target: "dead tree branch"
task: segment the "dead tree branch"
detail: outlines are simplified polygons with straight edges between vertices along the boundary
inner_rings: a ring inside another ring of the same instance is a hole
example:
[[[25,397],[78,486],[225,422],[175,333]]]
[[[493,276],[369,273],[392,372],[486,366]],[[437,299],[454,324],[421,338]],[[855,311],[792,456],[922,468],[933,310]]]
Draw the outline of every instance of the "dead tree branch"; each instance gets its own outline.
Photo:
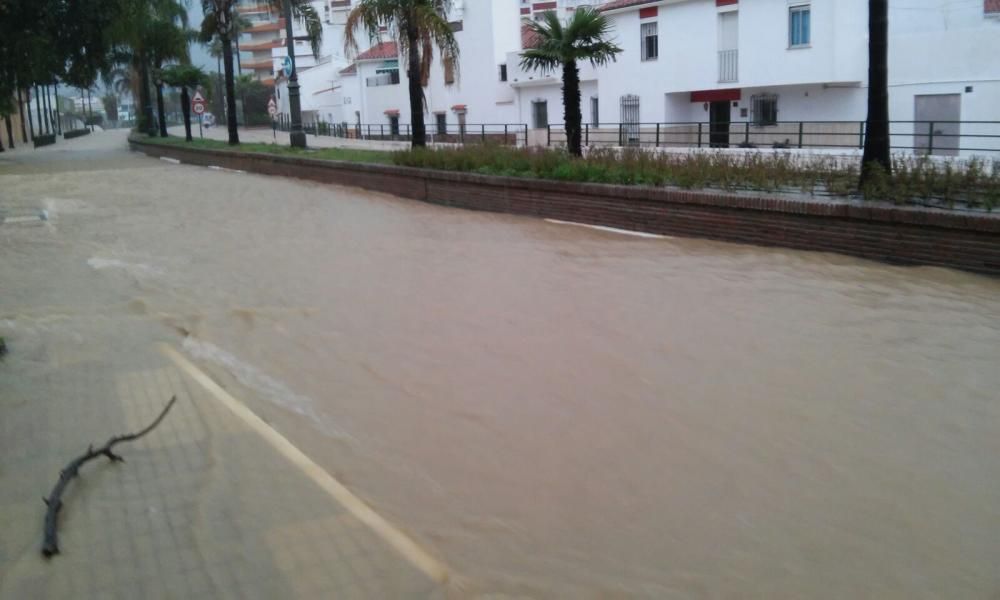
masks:
[[[58,516],[62,506],[62,496],[70,481],[77,476],[82,465],[101,456],[105,456],[113,462],[124,462],[124,458],[114,453],[113,449],[117,444],[134,441],[146,435],[160,424],[176,401],[175,395],[169,401],[157,418],[147,427],[136,433],[113,437],[102,447],[94,449],[92,445],[88,448],[87,452],[73,460],[60,472],[60,476],[49,497],[43,499],[47,507],[44,524],[44,540],[41,553],[47,558],[59,553],[57,528],[58,524]]]

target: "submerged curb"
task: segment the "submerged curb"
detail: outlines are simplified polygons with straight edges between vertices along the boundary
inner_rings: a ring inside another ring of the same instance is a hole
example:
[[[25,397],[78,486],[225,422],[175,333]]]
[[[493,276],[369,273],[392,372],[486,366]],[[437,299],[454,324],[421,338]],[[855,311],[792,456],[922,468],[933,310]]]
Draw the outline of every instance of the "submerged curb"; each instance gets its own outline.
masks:
[[[827,201],[770,196],[765,194],[740,194],[633,186],[548,181],[375,164],[166,145],[130,138],[130,148],[152,156],[173,158],[187,164],[217,167],[260,174],[285,176],[356,187],[447,206],[584,223],[648,233],[837,253],[897,264],[943,266],[1000,277],[1000,214],[964,212],[867,202]]]

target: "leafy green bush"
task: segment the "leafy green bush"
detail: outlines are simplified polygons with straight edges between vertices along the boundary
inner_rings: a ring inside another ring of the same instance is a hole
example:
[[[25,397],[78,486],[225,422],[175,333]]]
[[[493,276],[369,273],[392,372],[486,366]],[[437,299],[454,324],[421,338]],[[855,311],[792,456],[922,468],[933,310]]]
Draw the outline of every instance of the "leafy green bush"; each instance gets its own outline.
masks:
[[[592,148],[583,159],[574,158],[561,149],[521,148],[484,144],[458,148],[415,149],[392,154],[393,163],[402,166],[554,180],[627,185],[674,186],[689,189],[709,188],[734,191],[789,192],[847,197],[858,195],[866,199],[903,203],[928,202],[951,205],[959,203],[991,209],[1000,204],[1000,161],[987,162],[975,158],[960,162],[942,162],[926,157],[898,157],[894,159],[894,174],[890,176],[880,169],[862,190],[858,188],[860,166],[842,157],[792,154],[785,152],[759,152],[737,153],[720,152],[656,153],[636,148]]]

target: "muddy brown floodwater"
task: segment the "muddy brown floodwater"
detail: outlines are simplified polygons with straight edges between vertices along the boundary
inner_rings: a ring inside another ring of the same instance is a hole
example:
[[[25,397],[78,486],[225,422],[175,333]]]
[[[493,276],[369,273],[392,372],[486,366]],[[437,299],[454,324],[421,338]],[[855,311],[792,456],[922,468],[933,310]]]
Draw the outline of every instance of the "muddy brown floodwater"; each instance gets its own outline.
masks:
[[[8,330],[29,328],[51,306],[109,320],[122,340],[149,333],[135,323],[156,323],[162,333],[304,450],[466,579],[469,594],[567,598],[998,598],[1000,580],[1000,281],[941,269],[900,268],[831,255],[679,239],[643,239],[531,219],[454,210],[343,188],[163,163],[123,152],[120,139],[110,134],[86,142],[87,158],[55,155],[5,167],[1,209],[20,214],[46,207],[51,219],[44,233],[0,235],[3,321]]]

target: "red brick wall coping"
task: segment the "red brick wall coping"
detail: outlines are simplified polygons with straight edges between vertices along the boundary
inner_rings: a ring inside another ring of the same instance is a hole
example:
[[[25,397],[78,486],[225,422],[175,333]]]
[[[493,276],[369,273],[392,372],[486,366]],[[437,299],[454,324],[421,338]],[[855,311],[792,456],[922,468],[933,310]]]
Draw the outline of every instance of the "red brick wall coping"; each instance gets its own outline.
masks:
[[[131,148],[153,156],[165,156],[203,167],[211,165],[269,175],[278,175],[357,187],[443,205],[602,225],[644,232],[839,253],[893,263],[941,266],[1000,276],[1000,213],[973,213],[887,204],[783,198],[754,193],[738,194],[631,186],[548,181],[384,165],[160,145],[130,138]]]

